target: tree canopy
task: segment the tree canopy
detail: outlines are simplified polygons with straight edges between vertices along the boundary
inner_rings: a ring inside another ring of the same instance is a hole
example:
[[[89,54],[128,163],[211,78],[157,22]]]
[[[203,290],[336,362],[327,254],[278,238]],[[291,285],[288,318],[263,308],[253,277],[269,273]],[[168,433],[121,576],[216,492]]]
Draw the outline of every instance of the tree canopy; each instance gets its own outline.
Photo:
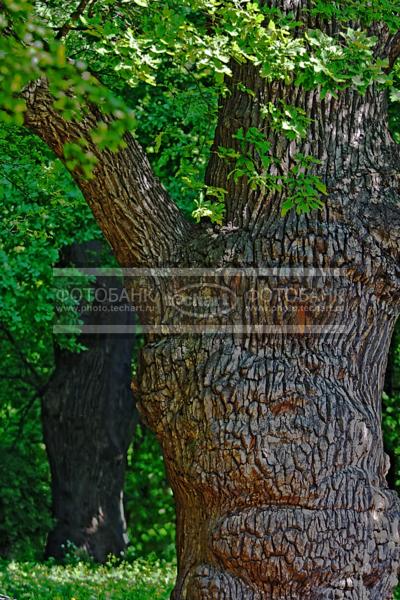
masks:
[[[256,68],[267,81],[288,85],[292,83],[300,90],[319,89],[322,98],[352,87],[364,95],[371,86],[386,86],[395,100],[398,96],[390,69],[399,51],[399,7],[396,2],[379,1],[372,4],[348,0],[336,2],[286,2],[286,10],[275,7],[274,3],[243,1],[155,1],[114,2],[46,3],[14,0],[3,3],[1,51],[2,57],[0,109],[4,120],[23,124],[25,107],[23,88],[33,80],[44,77],[48,80],[55,107],[66,120],[82,121],[91,102],[100,107],[103,115],[92,127],[89,139],[78,134],[64,144],[63,159],[69,169],[88,178],[97,159],[90,142],[100,149],[107,147],[115,151],[124,144],[124,132],[131,131],[141,141],[146,134],[141,127],[143,116],[158,123],[158,130],[147,147],[157,174],[161,175],[176,201],[197,219],[208,217],[219,224],[223,221],[225,189],[209,185],[204,180],[205,159],[210,148],[218,107],[218,97],[232,93],[232,85],[251,96],[256,92],[241,82],[232,80],[232,61]],[[284,166],[268,140],[268,133],[272,131],[293,142],[304,139],[312,123],[293,97],[276,105],[260,104],[263,127],[238,127],[231,146],[212,149],[229,163],[230,177],[236,180],[245,176],[252,187],[261,187],[272,193],[283,188],[287,190],[283,213],[293,208],[301,212],[320,207],[326,193],[325,183],[313,174],[314,156],[295,151],[290,164]],[[172,182],[165,167],[167,156],[179,145],[186,145],[187,156],[182,156],[177,181]],[[171,100],[172,114],[162,124],[159,105]],[[336,24],[329,35],[323,28],[327,22]],[[161,149],[164,167],[157,158]]]

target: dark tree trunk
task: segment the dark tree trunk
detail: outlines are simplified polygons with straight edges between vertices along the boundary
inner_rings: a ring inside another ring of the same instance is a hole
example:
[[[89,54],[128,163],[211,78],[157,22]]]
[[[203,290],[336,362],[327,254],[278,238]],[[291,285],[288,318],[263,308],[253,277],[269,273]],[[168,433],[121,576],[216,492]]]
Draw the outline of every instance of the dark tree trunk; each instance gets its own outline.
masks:
[[[263,80],[252,66],[234,64],[229,92],[222,101],[214,146],[238,147],[234,135],[239,128],[260,127],[271,142],[282,174],[288,172],[298,152],[320,159],[313,172],[324,180],[330,192],[324,210],[300,217],[293,212],[281,218],[281,208],[286,193],[251,188],[246,178],[227,179],[232,167],[214,152],[208,168],[207,184],[228,189],[225,227],[188,226],[159,187],[134,139],[126,135],[127,148],[111,159],[111,153],[94,149],[87,130],[99,116],[94,112],[82,123],[69,126],[54,110],[45,82],[36,82],[27,91],[26,125],[40,134],[62,159],[62,141],[83,135],[99,160],[93,181],[83,181],[77,171],[75,176],[122,265],[210,268],[196,283],[214,294],[210,281],[227,289],[234,306],[213,319],[197,318],[197,333],[184,333],[180,310],[165,300],[175,297],[176,280],[162,278],[155,289],[161,301],[155,322],[162,326],[159,334],[149,334],[141,359],[139,383],[141,395],[140,410],[160,439],[177,505],[178,577],[173,600],[390,600],[399,566],[399,500],[386,484],[388,461],[383,449],[381,426],[381,396],[390,341],[400,305],[400,220],[398,176],[400,154],[387,129],[386,95],[372,86],[363,97],[351,89],[321,100],[318,90],[308,92]],[[280,99],[302,108],[312,120],[306,140],[290,142],[270,129],[259,108],[269,102],[279,106]],[[379,27],[376,53],[393,58],[400,47]],[[277,0],[270,3],[295,12],[308,4],[305,0]],[[160,227],[157,240],[151,236],[156,219]],[[140,214],[141,206],[149,220],[148,229]],[[178,325],[174,335],[168,333],[168,324]],[[331,34],[336,26],[326,24]]]
[[[133,334],[93,333],[80,335],[79,340],[88,350],[78,353],[57,349],[55,370],[42,403],[42,418],[45,443],[51,470],[52,505],[55,524],[47,539],[46,556],[61,558],[68,548],[68,542],[85,551],[97,561],[104,562],[109,554],[118,555],[127,547],[127,536],[123,505],[123,491],[127,449],[133,437],[135,410],[131,388],[131,364],[134,341]],[[107,307],[103,293],[98,295],[102,303],[94,302],[92,311],[83,317],[84,325],[93,327],[134,325],[131,310],[114,312],[97,310]],[[63,266],[99,267],[104,246],[99,241],[68,247],[63,258]],[[117,278],[97,277],[94,288],[106,293],[112,291],[113,297],[121,291],[121,283]]]

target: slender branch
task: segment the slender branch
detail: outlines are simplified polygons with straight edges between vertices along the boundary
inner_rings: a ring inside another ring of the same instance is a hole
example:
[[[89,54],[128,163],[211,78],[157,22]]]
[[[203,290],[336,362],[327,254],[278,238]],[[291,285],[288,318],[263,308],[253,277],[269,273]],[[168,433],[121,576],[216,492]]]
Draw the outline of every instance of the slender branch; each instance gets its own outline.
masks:
[[[84,139],[87,151],[92,153],[97,160],[92,179],[84,178],[78,168],[72,169],[72,174],[83,193],[106,238],[114,250],[116,256],[122,266],[160,266],[166,263],[189,230],[189,226],[175,204],[171,201],[162,185],[154,175],[146,155],[137,141],[129,133],[124,136],[126,147],[116,152],[108,150],[99,150],[91,138],[91,132],[97,126],[99,121],[108,121],[95,106],[88,106],[84,118],[79,122],[67,121],[55,110],[46,79],[40,79],[30,84],[23,93],[28,106],[25,115],[25,125],[42,138],[61,160],[65,161],[64,152],[64,144]]]
[[[10,447],[11,450],[15,450],[18,443],[22,436],[27,418],[30,412],[36,403],[36,401],[42,399],[45,391],[45,387],[42,388],[44,389],[35,391],[33,395],[25,404],[20,410],[19,413],[20,413],[17,430],[15,434],[14,438]]]
[[[71,25],[68,29],[68,31],[87,31],[90,29],[86,26],[75,26]],[[60,30],[61,29],[57,26],[58,27],[51,27],[52,30],[59,32]]]
[[[37,400],[42,398],[48,386],[48,382],[43,382],[43,379],[22,351],[19,346],[17,341],[11,332],[0,322],[0,328],[4,335],[3,339],[9,342],[13,347],[18,357],[29,372],[31,377],[4,375],[0,374],[0,380],[17,381],[26,384],[19,386],[21,393],[26,391],[26,386],[30,387],[33,394],[24,405],[20,408],[19,413],[18,427],[12,443],[10,449],[14,450],[18,441],[22,436],[26,420],[30,412]]]
[[[4,335],[6,340],[8,340],[15,350],[22,363],[23,363],[34,378],[35,381],[30,382],[37,392],[43,388],[41,375],[37,372],[35,368],[27,358],[20,348],[17,341],[13,335],[4,325],[5,324],[0,323],[0,328]]]
[[[4,170],[0,168],[0,177],[7,181],[11,186],[12,187],[20,193],[25,199],[30,200],[30,195],[20,182],[17,183],[14,179],[4,172]],[[5,160],[2,164],[6,164]]]
[[[81,0],[81,1],[76,9],[71,15],[68,21],[65,22],[63,26],[59,29],[57,35],[56,33],[55,39],[60,40],[64,38],[68,34],[71,29],[73,29],[75,24],[83,14],[88,5],[92,4],[97,0]]]
[[[18,382],[19,384],[18,388],[21,390],[26,390],[27,387],[32,387],[32,380],[25,376],[20,374],[16,375],[5,375],[0,373],[0,381],[7,381]]]

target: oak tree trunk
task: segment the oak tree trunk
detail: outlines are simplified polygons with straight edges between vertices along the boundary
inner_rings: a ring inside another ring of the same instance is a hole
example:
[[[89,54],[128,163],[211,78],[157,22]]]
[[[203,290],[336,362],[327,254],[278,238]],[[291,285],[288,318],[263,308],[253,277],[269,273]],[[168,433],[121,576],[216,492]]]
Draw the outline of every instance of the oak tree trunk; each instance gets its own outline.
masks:
[[[221,108],[215,146],[236,146],[232,135],[238,127],[262,126],[258,104],[290,97],[314,119],[309,137],[302,146],[275,139],[275,152],[284,164],[296,150],[317,156],[323,165],[316,171],[325,178],[330,194],[326,210],[306,216],[279,216],[281,198],[251,190],[243,180],[236,184],[228,180],[228,225],[218,231],[201,229],[175,262],[181,267],[202,267],[220,270],[224,286],[235,293],[235,310],[227,317],[218,316],[220,332],[185,335],[150,340],[141,357],[141,411],[160,439],[177,505],[178,580],[172,596],[174,600],[212,600],[391,599],[399,565],[399,499],[387,486],[388,457],[384,454],[381,430],[381,400],[388,349],[399,309],[397,164],[399,155],[386,128],[386,97],[374,89],[363,98],[350,91],[321,102],[317,92],[302,93],[263,83],[248,67],[235,66],[231,90]],[[226,185],[228,167],[215,153],[208,172],[210,185]],[[255,91],[256,99],[235,90],[238,81]],[[223,333],[226,325],[233,325],[232,333]],[[210,285],[204,274],[201,285]]]
[[[381,426],[381,395],[390,340],[400,305],[400,217],[398,175],[400,154],[389,133],[385,92],[372,85],[363,97],[352,89],[321,99],[318,90],[306,92],[293,86],[264,81],[253,66],[233,64],[228,94],[222,99],[212,156],[207,170],[207,184],[228,189],[225,226],[188,225],[153,175],[146,157],[135,139],[126,135],[126,148],[115,155],[95,148],[88,132],[100,117],[94,109],[79,123],[67,124],[55,110],[45,81],[37,82],[27,90],[26,125],[39,134],[62,159],[64,141],[83,137],[98,160],[92,181],[73,173],[122,266],[203,268],[194,284],[189,274],[158,278],[153,289],[157,309],[153,322],[159,329],[148,334],[140,364],[140,411],[160,439],[177,508],[178,577],[172,600],[390,600],[399,568],[399,500],[386,484],[388,461],[383,449]],[[238,148],[235,132],[258,127],[272,143],[271,153],[278,159],[278,173],[287,173],[298,153],[320,159],[313,172],[326,183],[329,192],[324,210],[300,216],[293,212],[280,216],[285,192],[251,188],[246,178],[228,178],[231,167],[214,151],[220,146]],[[312,121],[306,140],[291,142],[271,129],[260,107],[282,100],[303,109]],[[192,301],[195,308],[219,289],[233,305],[215,315],[189,316],[170,300],[181,290],[207,290]],[[377,54],[394,58],[399,49],[383,26],[378,30]],[[271,4],[295,12],[308,4],[303,0],[273,0]],[[333,34],[338,23],[316,24]]]
[[[98,295],[101,302],[94,302],[89,313],[83,315],[84,325],[92,328],[87,334],[83,333],[78,339],[88,350],[78,353],[57,349],[55,370],[42,402],[42,419],[45,443],[51,470],[52,508],[55,524],[47,539],[46,556],[61,558],[69,548],[68,543],[86,552],[97,561],[104,562],[109,554],[118,555],[125,549],[128,542],[123,504],[123,491],[127,449],[133,437],[135,408],[131,390],[131,364],[134,341],[132,334],[94,333],[93,327],[133,326],[132,311],[126,310],[110,313],[110,306],[104,301],[111,289],[113,298],[121,291],[121,284],[116,277],[97,277],[94,289],[103,291]],[[63,266],[87,267],[100,266],[104,245],[98,242],[70,246],[64,253]]]

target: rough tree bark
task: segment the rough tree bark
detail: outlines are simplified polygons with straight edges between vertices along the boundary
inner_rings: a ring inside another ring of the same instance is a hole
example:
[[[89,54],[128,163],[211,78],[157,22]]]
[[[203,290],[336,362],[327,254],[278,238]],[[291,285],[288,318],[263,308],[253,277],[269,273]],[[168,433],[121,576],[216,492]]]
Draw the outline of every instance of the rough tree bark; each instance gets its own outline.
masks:
[[[62,558],[68,549],[68,542],[85,551],[97,561],[104,562],[109,554],[118,555],[125,549],[128,542],[123,504],[123,491],[127,449],[132,439],[134,427],[135,407],[131,389],[131,367],[134,339],[132,333],[122,334],[88,332],[78,338],[88,350],[78,353],[56,349],[54,372],[42,400],[42,420],[44,436],[51,472],[52,508],[55,524],[48,536],[45,555]],[[116,312],[96,310],[110,307],[103,301],[106,293],[112,291],[113,297],[121,291],[121,282],[115,277],[97,276],[93,289],[105,292],[99,296],[100,302],[93,302],[92,311],[82,316],[85,325],[100,327],[109,325],[132,326],[134,317],[129,309]],[[106,255],[104,244],[97,241],[72,245],[64,250],[60,266],[101,267],[101,257]]]
[[[233,135],[239,127],[265,127],[259,105],[283,99],[305,109],[312,121],[308,138],[301,143],[289,142],[267,130],[283,171],[297,152],[314,155],[322,162],[315,170],[327,184],[329,193],[325,209],[305,216],[279,216],[283,196],[249,189],[246,179],[226,181],[230,167],[214,153],[208,167],[207,184],[228,188],[226,225],[220,228],[188,226],[156,181],[136,141],[126,136],[128,147],[116,156],[91,148],[99,158],[94,180],[87,182],[74,174],[122,265],[200,267],[222,272],[224,285],[235,293],[235,311],[218,317],[219,332],[149,336],[142,354],[140,374],[141,411],[161,442],[177,507],[178,577],[173,600],[291,600],[310,599],[387,600],[391,598],[399,562],[399,501],[384,480],[389,465],[382,445],[380,400],[389,345],[399,306],[399,266],[400,214],[398,180],[399,152],[387,128],[386,95],[373,87],[362,97],[351,89],[322,101],[317,91],[306,92],[279,84],[269,84],[247,65],[234,65],[230,92],[221,104],[214,146],[235,146]],[[87,138],[87,127],[99,116],[94,113],[80,124],[68,125],[54,112],[44,81],[29,88],[26,121],[62,158],[62,142],[80,134]],[[398,43],[381,28],[377,52],[395,59]],[[296,11],[305,0],[281,0],[275,5]],[[255,277],[258,268],[275,269],[275,277]],[[248,302],[256,290],[268,301]],[[255,92],[253,97],[239,90],[238,81]],[[170,308],[168,322],[178,321],[178,311]],[[163,280],[164,295],[172,291],[172,281]],[[224,326],[246,326],[241,334]],[[283,292],[294,285],[289,304]]]

